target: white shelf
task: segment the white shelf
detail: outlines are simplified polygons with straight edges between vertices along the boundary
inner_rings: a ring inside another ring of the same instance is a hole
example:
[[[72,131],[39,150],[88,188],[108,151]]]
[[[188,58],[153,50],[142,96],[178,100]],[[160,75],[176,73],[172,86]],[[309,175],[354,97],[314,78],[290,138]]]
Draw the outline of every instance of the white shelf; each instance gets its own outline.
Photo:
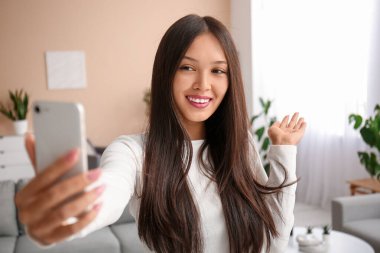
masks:
[[[16,182],[18,179],[35,177],[34,170],[27,153],[24,142],[24,136],[0,136],[0,180],[12,180]]]

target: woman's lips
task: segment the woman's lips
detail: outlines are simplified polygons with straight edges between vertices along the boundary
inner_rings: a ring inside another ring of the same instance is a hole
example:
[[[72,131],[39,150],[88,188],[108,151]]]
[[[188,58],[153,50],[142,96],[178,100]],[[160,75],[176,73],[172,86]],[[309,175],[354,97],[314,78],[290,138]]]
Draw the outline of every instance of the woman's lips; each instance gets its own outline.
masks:
[[[204,108],[208,106],[212,100],[212,98],[211,97],[203,96],[186,96],[187,99],[191,105],[197,108],[201,108],[200,109]]]

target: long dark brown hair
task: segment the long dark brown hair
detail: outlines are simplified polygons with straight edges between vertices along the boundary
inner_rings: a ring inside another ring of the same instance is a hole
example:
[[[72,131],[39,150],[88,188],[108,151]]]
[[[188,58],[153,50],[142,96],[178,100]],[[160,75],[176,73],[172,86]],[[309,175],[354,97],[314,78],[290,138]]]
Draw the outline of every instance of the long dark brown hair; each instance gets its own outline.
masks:
[[[209,32],[217,38],[223,48],[228,64],[228,75],[229,85],[224,98],[217,110],[205,123],[206,129],[205,141],[199,155],[201,166],[205,173],[217,184],[228,232],[230,252],[260,252],[265,241],[268,250],[271,243],[270,238],[278,235],[272,215],[273,211],[265,199],[265,194],[276,192],[285,184],[272,188],[261,185],[255,178],[255,159],[260,159],[253,155],[249,132],[249,125],[239,61],[236,49],[230,34],[224,25],[216,19],[206,16],[189,15],[180,19],[171,26],[162,38],[155,57],[152,76],[150,118],[145,140],[141,202],[138,218],[138,229],[140,237],[150,249],[159,252],[197,252],[203,252],[203,241],[199,214],[186,179],[193,155],[191,141],[180,120],[180,116],[175,104],[173,92],[173,80],[182,58],[194,39],[202,33]],[[207,152],[207,161],[202,160],[203,152]]]

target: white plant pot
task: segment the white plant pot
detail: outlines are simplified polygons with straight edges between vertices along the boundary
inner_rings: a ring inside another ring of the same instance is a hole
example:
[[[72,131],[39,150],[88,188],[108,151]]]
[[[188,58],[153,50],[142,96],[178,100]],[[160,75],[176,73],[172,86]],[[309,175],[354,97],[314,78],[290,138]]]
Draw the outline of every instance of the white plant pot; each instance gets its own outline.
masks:
[[[329,244],[330,240],[330,234],[323,234],[323,241],[327,244]]]
[[[14,131],[16,135],[24,135],[27,131],[28,127],[28,123],[27,120],[19,120],[17,121],[13,121]]]

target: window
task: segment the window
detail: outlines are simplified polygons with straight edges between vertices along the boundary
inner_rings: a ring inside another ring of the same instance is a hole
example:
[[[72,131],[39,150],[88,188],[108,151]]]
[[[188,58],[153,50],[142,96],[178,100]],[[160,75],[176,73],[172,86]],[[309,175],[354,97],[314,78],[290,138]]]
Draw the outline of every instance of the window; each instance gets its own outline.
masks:
[[[254,101],[258,101],[257,97],[273,98],[275,101],[273,105],[277,115],[281,115],[298,110],[305,116],[312,127],[333,134],[343,135],[347,126],[347,117],[350,112],[357,112],[362,113],[366,110],[367,84],[367,71],[370,34],[371,14],[373,7],[373,1],[347,0],[258,0],[253,2],[253,61]]]

